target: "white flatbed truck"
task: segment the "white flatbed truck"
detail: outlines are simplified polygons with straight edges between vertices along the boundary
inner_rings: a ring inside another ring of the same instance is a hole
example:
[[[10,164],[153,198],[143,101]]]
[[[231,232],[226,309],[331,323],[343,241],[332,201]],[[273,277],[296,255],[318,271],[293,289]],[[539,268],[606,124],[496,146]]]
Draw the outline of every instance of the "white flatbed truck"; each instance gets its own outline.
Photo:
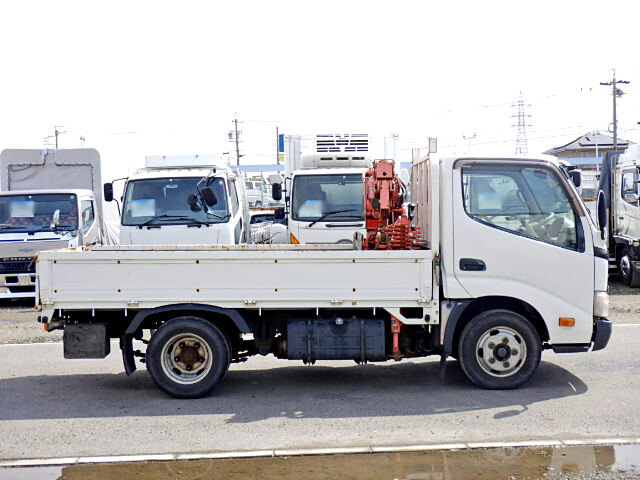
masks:
[[[222,380],[231,362],[240,362],[257,353],[312,363],[324,359],[351,359],[359,363],[435,355],[457,357],[466,375],[480,387],[493,389],[516,388],[530,379],[537,369],[543,348],[561,352],[583,352],[605,348],[611,335],[607,288],[608,257],[602,229],[593,223],[578,193],[553,157],[420,159],[415,155],[412,178],[416,213],[413,221],[420,225],[427,248],[418,250],[358,250],[348,245],[145,246],[91,247],[42,252],[38,258],[40,320],[48,330],[63,328],[65,358],[103,358],[109,354],[110,338],[119,338],[127,375],[136,369],[136,357],[143,361],[157,386],[173,397],[190,398],[206,395]],[[146,343],[146,349],[134,350],[134,339]]]

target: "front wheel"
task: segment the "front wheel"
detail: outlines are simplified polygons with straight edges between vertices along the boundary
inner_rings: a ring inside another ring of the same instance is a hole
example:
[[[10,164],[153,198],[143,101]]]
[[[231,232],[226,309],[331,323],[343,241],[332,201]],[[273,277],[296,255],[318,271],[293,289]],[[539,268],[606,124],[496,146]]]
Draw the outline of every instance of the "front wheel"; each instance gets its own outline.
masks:
[[[466,376],[478,386],[487,389],[514,389],[528,381],[537,370],[541,357],[541,340],[535,328],[522,316],[514,312],[506,310],[491,310],[482,313],[472,319],[463,330],[459,343],[459,361]]]
[[[640,275],[636,271],[631,259],[628,248],[625,246],[622,250],[618,264],[620,275],[624,283],[632,287],[636,287],[640,286]]]
[[[231,360],[230,347],[224,334],[214,325],[198,317],[180,317],[167,321],[152,335],[147,350],[147,368],[155,384],[164,392],[176,398],[198,398],[207,394],[221,382],[227,371]]]

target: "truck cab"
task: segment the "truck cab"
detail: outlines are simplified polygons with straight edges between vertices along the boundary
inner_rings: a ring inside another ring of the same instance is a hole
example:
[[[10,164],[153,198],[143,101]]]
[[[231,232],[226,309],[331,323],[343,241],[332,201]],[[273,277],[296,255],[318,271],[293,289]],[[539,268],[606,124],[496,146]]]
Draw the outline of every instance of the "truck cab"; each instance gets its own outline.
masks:
[[[100,156],[95,149],[62,149],[58,150],[38,149],[6,149],[0,155],[0,279],[0,299],[32,298],[36,296],[35,256],[43,250],[97,245],[109,240],[102,220],[100,168]]]
[[[285,189],[290,193],[287,197],[288,225],[291,243],[308,244],[352,244],[355,232],[365,233],[363,176],[372,162],[370,154],[369,136],[365,134],[345,134],[341,135],[317,135],[313,137],[285,136]]]
[[[215,159],[204,156],[147,157],[145,167],[138,170],[126,180],[123,194],[120,233],[120,243],[126,245],[239,244],[248,240],[249,217],[244,182],[241,176],[227,167],[215,164]],[[214,193],[215,203],[208,205],[196,200],[206,187]]]
[[[600,189],[607,192],[609,212],[609,252],[614,256],[620,275],[626,284],[636,287],[640,286],[640,191],[638,187],[640,179],[640,145],[631,145],[624,153],[612,152],[607,153],[603,162]]]

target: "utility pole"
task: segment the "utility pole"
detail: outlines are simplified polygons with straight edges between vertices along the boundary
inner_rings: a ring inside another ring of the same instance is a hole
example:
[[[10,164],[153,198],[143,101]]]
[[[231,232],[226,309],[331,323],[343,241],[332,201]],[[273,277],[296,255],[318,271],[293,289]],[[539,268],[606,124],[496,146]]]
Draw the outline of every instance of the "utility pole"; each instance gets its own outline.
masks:
[[[59,145],[59,141],[58,140],[60,135],[67,133],[66,131],[61,131],[62,126],[54,126],[54,135],[50,135],[44,138],[44,142],[46,147],[50,139],[54,138],[55,140],[55,149],[57,150]]]
[[[616,101],[617,97],[621,97],[624,93],[621,89],[617,88],[617,84],[629,84],[629,81],[620,80],[616,80],[615,69],[613,69],[613,78],[611,82],[600,82],[600,85],[605,86],[612,86],[613,108],[613,124],[612,122],[613,130],[613,150],[617,150],[617,114]],[[611,128],[609,131],[611,132]]]
[[[233,129],[229,131],[228,138],[229,136],[229,141],[235,141],[236,159],[236,165],[239,166],[240,164],[240,159],[241,155],[239,149],[239,136],[242,132],[238,130],[238,124],[243,122],[238,121],[237,117],[233,119],[234,127]]]
[[[476,138],[476,134],[474,131],[473,135],[471,135],[467,136],[463,134],[463,139],[468,141],[468,145],[467,154],[470,154],[471,146],[471,141],[475,139]]]
[[[522,93],[521,92],[517,103],[512,104],[512,107],[518,107],[518,112],[516,115],[512,115],[512,118],[517,118],[517,125],[513,125],[513,127],[517,127],[517,136],[516,141],[515,154],[519,154],[526,155],[528,152],[528,148],[526,131],[526,127],[531,127],[531,125],[526,123],[526,119],[532,116],[525,114],[525,107],[530,107],[530,104],[525,105]]]

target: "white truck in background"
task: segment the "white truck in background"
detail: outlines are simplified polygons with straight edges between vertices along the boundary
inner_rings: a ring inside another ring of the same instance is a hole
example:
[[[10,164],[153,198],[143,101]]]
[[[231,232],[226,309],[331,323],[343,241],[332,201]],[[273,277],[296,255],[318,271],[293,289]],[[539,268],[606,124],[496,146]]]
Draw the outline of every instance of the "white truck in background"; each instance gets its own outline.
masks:
[[[434,355],[457,358],[466,376],[480,387],[491,389],[516,388],[529,380],[538,369],[543,349],[564,353],[599,350],[607,346],[612,330],[608,315],[607,273],[608,259],[604,238],[606,218],[596,228],[576,190],[553,157],[463,157],[423,160],[416,152],[412,170],[415,216],[389,217],[389,203],[397,209],[399,194],[388,176],[382,179],[380,192],[366,197],[375,218],[386,219],[378,228],[367,227],[367,244],[356,245],[282,245],[149,247],[141,246],[90,247],[44,252],[38,256],[40,321],[47,330],[64,329],[64,358],[104,358],[110,353],[111,339],[119,339],[127,375],[136,370],[136,357],[144,362],[153,380],[162,391],[180,399],[205,396],[222,381],[230,364],[260,354],[313,363],[317,360],[385,361]]]
[[[108,237],[102,218],[101,166],[99,153],[93,149],[64,149],[60,150],[20,149],[6,149],[0,155],[0,299],[36,298],[36,281],[35,254],[45,250],[100,244],[107,241]]]
[[[212,155],[178,155],[174,156],[148,156],[145,160],[145,166],[124,180],[120,226],[120,245],[131,245],[241,244],[250,240],[248,203],[246,197],[244,180],[240,172],[233,172],[228,166],[222,165],[217,157]],[[105,201],[113,201],[113,182],[104,184]]]
[[[352,244],[355,232],[365,233],[363,174],[371,165],[373,160],[369,134],[327,134],[313,136],[285,135],[285,175],[284,184],[287,224],[291,244]],[[274,199],[279,200],[278,187],[274,191]]]

